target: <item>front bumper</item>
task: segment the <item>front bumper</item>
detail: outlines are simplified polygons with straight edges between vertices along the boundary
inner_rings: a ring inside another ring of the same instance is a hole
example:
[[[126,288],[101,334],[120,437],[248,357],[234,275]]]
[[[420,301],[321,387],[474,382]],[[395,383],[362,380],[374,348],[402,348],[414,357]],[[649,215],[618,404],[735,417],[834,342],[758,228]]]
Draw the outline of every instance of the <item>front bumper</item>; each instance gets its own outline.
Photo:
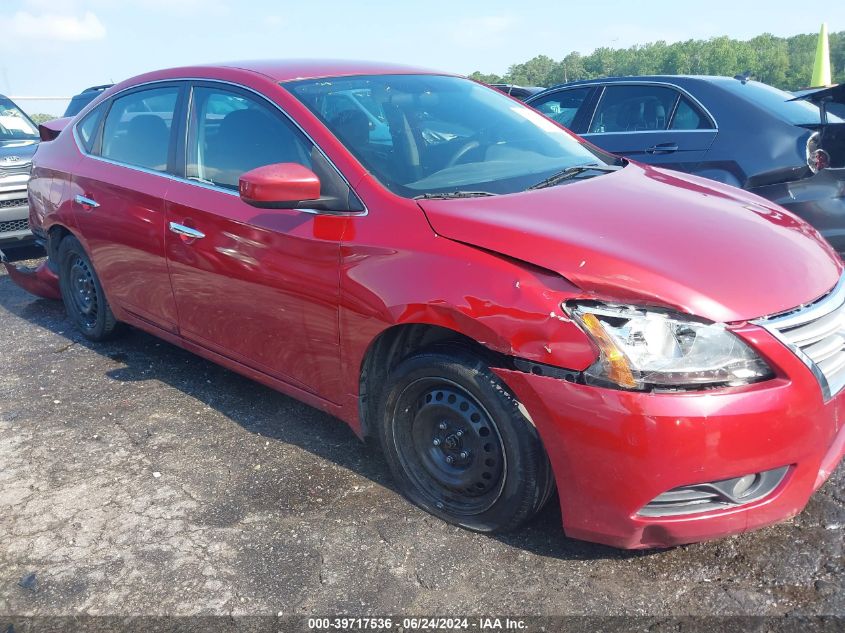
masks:
[[[11,248],[27,246],[35,242],[35,237],[28,226],[29,208],[27,197],[27,191],[24,183],[24,188],[0,187],[0,248]]]
[[[810,223],[830,242],[840,255],[845,257],[845,168],[836,168],[823,170],[804,179],[749,189],[749,191],[774,202]]]
[[[845,394],[824,403],[819,382],[796,356],[766,331],[749,325],[737,332],[753,344],[779,373],[775,379],[747,387],[692,393],[637,393],[587,386],[501,368],[497,371],[528,410],[546,446],[557,480],[565,532],[568,536],[624,548],[666,547],[739,533],[790,518],[802,510],[813,492],[823,484],[845,452],[845,436],[840,419],[845,410]],[[789,465],[787,476],[770,495],[746,505],[703,513],[660,517],[639,516],[638,512],[658,495],[677,487],[731,478]]]

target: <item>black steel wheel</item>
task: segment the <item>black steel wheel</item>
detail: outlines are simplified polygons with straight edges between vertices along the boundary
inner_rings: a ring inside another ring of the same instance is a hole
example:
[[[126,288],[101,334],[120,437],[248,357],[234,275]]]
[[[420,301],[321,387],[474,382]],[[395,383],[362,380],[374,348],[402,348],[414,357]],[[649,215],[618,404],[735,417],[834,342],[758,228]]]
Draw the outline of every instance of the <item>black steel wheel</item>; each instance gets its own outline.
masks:
[[[84,336],[93,341],[100,341],[110,339],[121,330],[121,324],[117,322],[111,310],[98,277],[90,259],[79,241],[73,235],[63,238],[58,250],[58,261],[60,290],[67,313]]]
[[[74,310],[78,315],[81,322],[88,328],[93,328],[96,324],[99,306],[93,271],[88,262],[75,252],[71,256],[68,264],[70,268],[68,278],[70,287],[69,292]]]
[[[502,441],[495,422],[483,406],[465,389],[458,384],[443,378],[422,378],[405,387],[397,402],[398,411],[408,412],[392,419],[395,448],[404,469],[417,485],[433,498],[437,507],[452,514],[472,516],[489,509],[501,494],[507,463]]]
[[[381,440],[389,464],[404,494],[417,505],[450,522],[478,531],[489,532],[513,529],[533,516],[544,504],[553,489],[553,479],[549,463],[536,430],[523,414],[516,400],[504,384],[479,358],[464,350],[445,351],[438,348],[408,358],[391,372],[382,400]]]

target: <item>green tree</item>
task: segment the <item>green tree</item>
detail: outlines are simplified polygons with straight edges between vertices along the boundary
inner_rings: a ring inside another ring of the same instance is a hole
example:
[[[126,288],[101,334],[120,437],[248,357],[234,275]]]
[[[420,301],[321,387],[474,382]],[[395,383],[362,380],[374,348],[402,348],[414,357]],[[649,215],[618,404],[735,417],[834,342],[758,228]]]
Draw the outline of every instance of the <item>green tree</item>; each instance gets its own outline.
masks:
[[[544,54],[522,63],[513,64],[504,76],[475,72],[470,77],[490,83],[502,81],[519,84],[547,86],[557,83],[615,75],[676,74],[709,74],[731,76],[747,72],[759,80],[787,90],[794,90],[807,86],[810,81],[817,38],[816,32],[783,38],[764,33],[745,42],[721,36],[705,40],[689,40],[671,44],[661,41],[620,49],[600,47],[587,56],[574,51],[565,54],[558,62]],[[845,82],[845,32],[830,33],[831,62],[834,82]]]
[[[477,81],[489,84],[500,83],[504,82],[501,76],[494,74],[486,74],[476,71],[469,75],[469,78]]]
[[[548,85],[550,78],[556,69],[557,63],[551,58],[545,55],[540,55],[524,63],[511,66],[507,74],[507,77],[511,83],[526,85]]]
[[[39,125],[42,123],[58,118],[56,115],[52,115],[43,113],[36,113],[29,116],[35,124]]]

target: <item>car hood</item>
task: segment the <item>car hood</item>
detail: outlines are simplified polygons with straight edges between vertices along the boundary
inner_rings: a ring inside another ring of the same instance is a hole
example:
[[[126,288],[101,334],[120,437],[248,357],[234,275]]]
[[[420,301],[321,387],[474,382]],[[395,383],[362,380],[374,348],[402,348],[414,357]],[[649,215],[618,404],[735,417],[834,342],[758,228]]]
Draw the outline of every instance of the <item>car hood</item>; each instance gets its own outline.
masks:
[[[7,167],[18,167],[27,165],[31,162],[38,145],[38,140],[6,140],[0,142],[0,168]]]
[[[752,194],[704,179],[632,163],[617,172],[543,189],[493,197],[418,201],[435,232],[441,236],[552,270],[597,298],[663,305],[718,322],[738,322],[786,311],[814,300],[830,291],[843,271],[840,259],[814,228],[778,206]]]

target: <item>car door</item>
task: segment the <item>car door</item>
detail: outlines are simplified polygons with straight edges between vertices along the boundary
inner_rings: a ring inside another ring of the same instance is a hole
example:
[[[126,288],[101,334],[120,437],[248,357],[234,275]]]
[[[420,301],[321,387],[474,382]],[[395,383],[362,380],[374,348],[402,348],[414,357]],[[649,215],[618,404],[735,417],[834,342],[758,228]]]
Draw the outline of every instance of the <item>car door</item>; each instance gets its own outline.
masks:
[[[166,220],[164,200],[171,182],[175,112],[181,101],[183,88],[178,83],[164,84],[159,83],[122,93],[94,111],[76,128],[77,138],[85,155],[78,165],[73,176],[75,220],[110,302],[159,327],[176,332],[178,318],[165,255]],[[88,135],[91,128],[97,128],[96,137],[80,138],[79,134]]]
[[[325,396],[334,393],[339,374],[338,314],[340,238],[347,221],[345,217],[291,209],[260,209],[244,203],[237,193],[240,174],[266,164],[296,162],[316,171],[325,194],[331,180],[343,182],[321,153],[277,107],[256,94],[225,84],[195,83],[192,90],[185,154],[185,182],[173,185],[167,195],[167,254],[179,316],[180,334],[187,339],[257,370]]]
[[[583,136],[598,146],[609,151],[645,163],[690,172],[703,160],[716,135],[715,125],[708,115],[688,96],[672,86],[652,83],[608,84],[604,88],[595,110]]]

